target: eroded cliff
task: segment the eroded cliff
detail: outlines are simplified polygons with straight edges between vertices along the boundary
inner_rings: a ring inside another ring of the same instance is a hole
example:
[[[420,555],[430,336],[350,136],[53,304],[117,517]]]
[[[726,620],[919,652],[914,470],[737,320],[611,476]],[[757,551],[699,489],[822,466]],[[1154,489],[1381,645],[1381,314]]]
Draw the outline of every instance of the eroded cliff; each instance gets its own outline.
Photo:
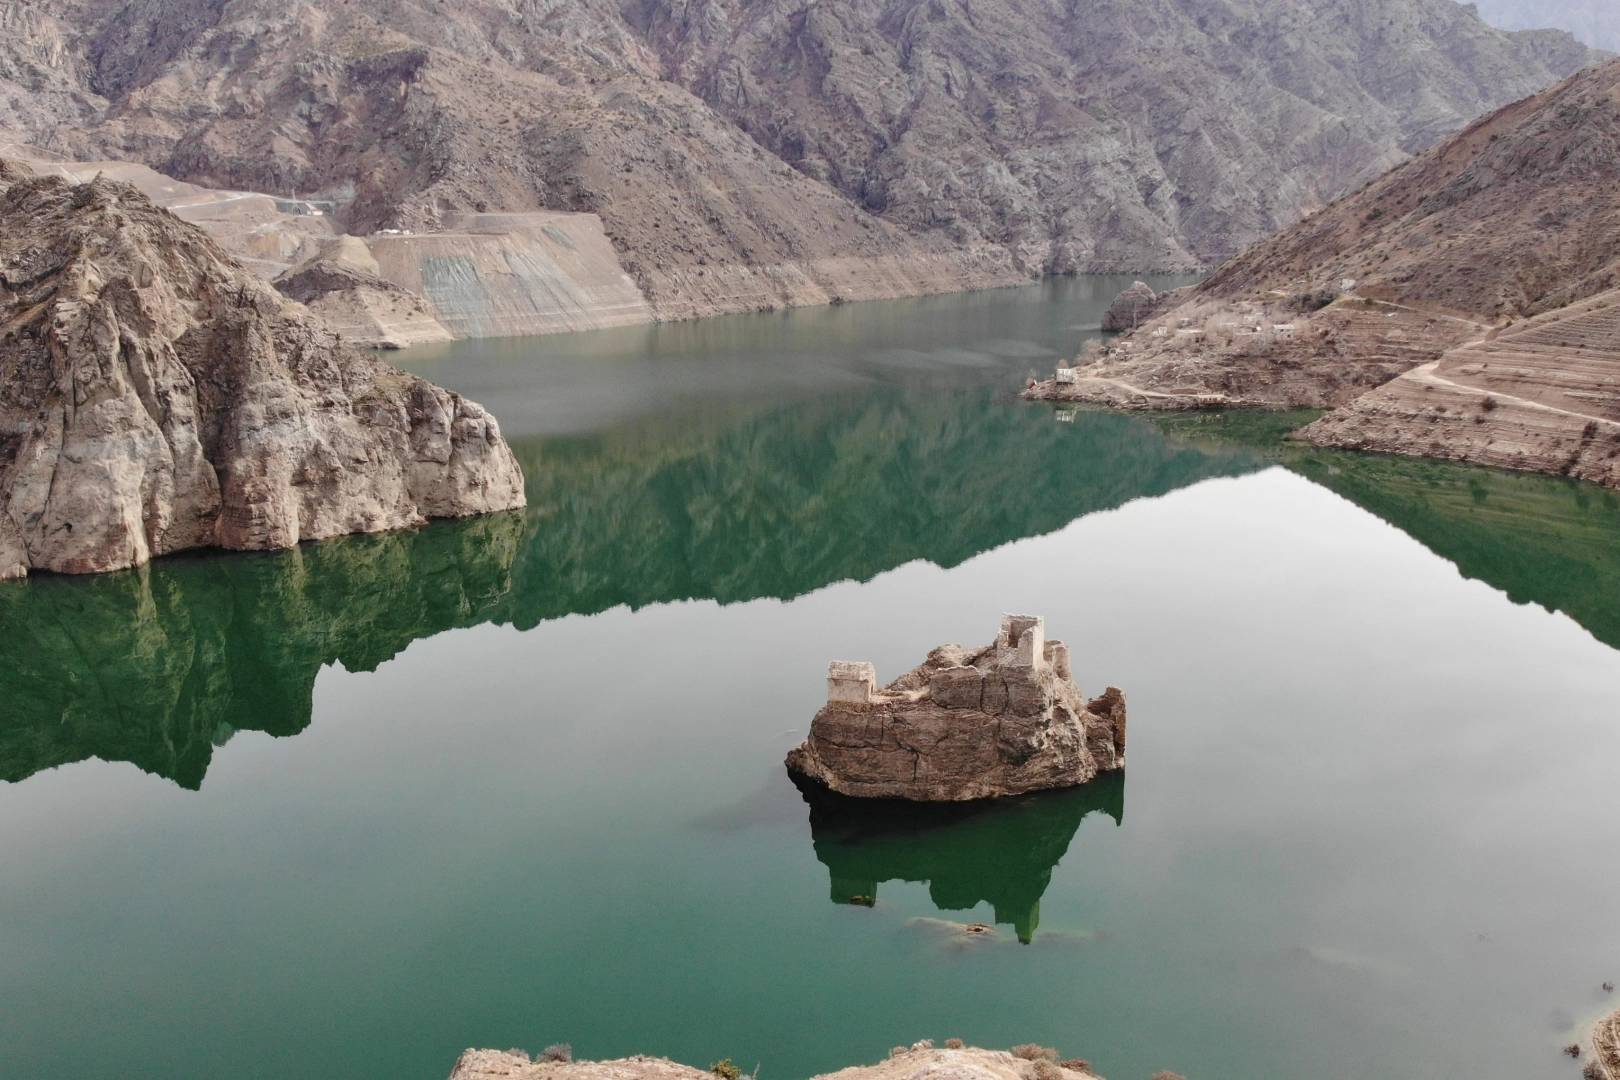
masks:
[[[0,164],[0,534],[0,577],[20,576],[35,568],[82,574],[140,565],[155,556],[192,547],[283,548],[301,541],[518,507],[525,503],[521,473],[493,418],[473,403],[344,345],[325,325],[229,260],[203,232],[158,208],[132,186],[102,179],[83,185]]]

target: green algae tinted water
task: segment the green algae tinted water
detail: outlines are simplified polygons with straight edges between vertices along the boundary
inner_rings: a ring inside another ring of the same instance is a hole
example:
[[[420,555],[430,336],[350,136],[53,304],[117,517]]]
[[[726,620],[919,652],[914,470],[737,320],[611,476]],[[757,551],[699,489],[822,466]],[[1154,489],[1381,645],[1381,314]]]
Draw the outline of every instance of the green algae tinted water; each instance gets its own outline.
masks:
[[[1574,1078],[1580,1067],[1559,1052],[1613,1002],[1598,986],[1620,973],[1620,723],[1620,507],[1609,492],[1560,480],[1283,446],[1274,416],[1140,418],[1019,403],[1017,386],[1089,337],[1119,280],[1073,279],[1024,290],[762,315],[406,354],[410,367],[485,402],[501,419],[530,481],[527,512],[247,556],[191,555],[96,579],[38,578],[0,588],[0,1077],[441,1078],[465,1046],[528,1047],[567,1040],[582,1057],[659,1053],[702,1066],[726,1056],[770,1080],[798,1080],[924,1038],[1054,1045],[1118,1080],[1170,1069],[1196,1080],[1395,1077]],[[1090,787],[980,807],[869,807],[799,791],[779,766],[821,700],[827,659],[870,659],[890,678],[942,641],[988,641],[1004,610],[1039,612],[1072,647],[1082,690],[1121,684],[1131,697],[1130,768]]]

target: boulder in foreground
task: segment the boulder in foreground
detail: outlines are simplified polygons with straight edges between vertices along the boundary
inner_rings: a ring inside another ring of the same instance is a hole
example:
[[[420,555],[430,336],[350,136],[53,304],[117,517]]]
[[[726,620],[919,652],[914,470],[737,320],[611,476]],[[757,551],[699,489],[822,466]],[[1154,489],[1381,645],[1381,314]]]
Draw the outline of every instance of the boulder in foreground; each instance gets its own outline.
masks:
[[[1055,1052],[1032,1046],[1015,1048],[1012,1052],[961,1046],[959,1040],[950,1040],[951,1047],[936,1050],[928,1040],[908,1048],[896,1047],[888,1060],[875,1065],[850,1067],[814,1080],[907,1080],[924,1075],[946,1080],[1098,1080],[1083,1060],[1052,1061]],[[602,1062],[531,1060],[521,1051],[468,1050],[462,1054],[448,1080],[637,1080],[715,1080],[716,1074],[661,1058],[639,1056]]]
[[[1007,614],[996,643],[973,651],[949,644],[934,649],[924,663],[880,690],[871,664],[834,661],[830,668],[828,702],[814,717],[809,738],[787,756],[786,767],[846,796],[956,802],[1081,785],[1105,770],[1124,768],[1126,702],[1116,687],[1087,703],[1072,680],[1068,647],[1060,641],[1046,641],[1042,618]]]
[[[272,549],[347,533],[378,531],[524,506],[522,475],[493,418],[475,404],[346,345],[319,320],[234,263],[204,232],[154,205],[133,186],[100,179],[81,185],[0,161],[0,577],[20,577],[32,569],[84,574],[142,565],[154,556],[189,548]]]

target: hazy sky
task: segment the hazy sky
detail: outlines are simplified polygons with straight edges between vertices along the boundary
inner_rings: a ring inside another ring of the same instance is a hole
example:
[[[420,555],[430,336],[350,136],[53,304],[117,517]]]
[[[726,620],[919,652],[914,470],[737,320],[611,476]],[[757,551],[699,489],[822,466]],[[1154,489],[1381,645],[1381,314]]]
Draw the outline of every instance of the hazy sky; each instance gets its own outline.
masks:
[[[1555,27],[1569,31],[1589,45],[1620,52],[1620,3],[1615,0],[1476,0],[1480,15],[1491,23],[1509,29]]]

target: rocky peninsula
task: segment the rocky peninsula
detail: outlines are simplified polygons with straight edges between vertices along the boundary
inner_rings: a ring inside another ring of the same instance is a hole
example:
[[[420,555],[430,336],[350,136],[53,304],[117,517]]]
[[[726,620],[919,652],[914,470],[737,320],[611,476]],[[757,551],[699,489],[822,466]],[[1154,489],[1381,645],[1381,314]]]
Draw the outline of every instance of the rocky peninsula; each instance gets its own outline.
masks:
[[[1335,410],[1297,434],[1319,445],[1440,458],[1571,476],[1620,487],[1620,226],[1611,195],[1620,181],[1620,60],[1591,69],[1483,119],[1421,156],[1228,263],[1169,307],[1138,289],[1121,298],[1117,323],[1132,314],[1134,330],[1109,344],[1094,344],[1078,362],[1025,391],[1032,399],[1080,401],[1129,409],[1324,408]]]
[[[1042,618],[1007,614],[995,643],[975,650],[947,644],[933,650],[925,662],[879,690],[872,664],[836,661],[829,666],[827,703],[814,717],[808,739],[787,756],[788,769],[844,795],[934,802],[994,798],[1083,784],[1102,771],[1124,768],[1126,723],[1124,694],[1114,686],[1088,703],[1072,680],[1069,649],[1062,641],[1047,641]]]
[[[944,1048],[935,1048],[931,1040],[922,1040],[909,1047],[895,1047],[887,1060],[874,1065],[851,1067],[818,1077],[814,1080],[911,1080],[923,1076],[965,1080],[1098,1080],[1089,1062],[1082,1059],[1059,1060],[1057,1051],[1033,1045],[1019,1046],[1005,1052],[964,1046],[961,1040],[949,1039]],[[707,1071],[660,1058],[640,1056],[600,1062],[570,1061],[564,1048],[553,1048],[533,1061],[524,1051],[466,1050],[458,1061],[448,1080],[685,1080],[711,1080],[729,1075],[718,1066]],[[1154,1080],[1185,1080],[1172,1073],[1159,1073]]]
[[[208,545],[240,550],[287,548],[303,540],[382,530],[524,506],[522,473],[493,418],[477,405],[346,345],[321,321],[233,261],[200,229],[159,208],[133,186],[101,178],[82,184],[0,161],[0,543],[0,577],[19,577],[34,569],[80,574],[139,566],[156,555]]]

